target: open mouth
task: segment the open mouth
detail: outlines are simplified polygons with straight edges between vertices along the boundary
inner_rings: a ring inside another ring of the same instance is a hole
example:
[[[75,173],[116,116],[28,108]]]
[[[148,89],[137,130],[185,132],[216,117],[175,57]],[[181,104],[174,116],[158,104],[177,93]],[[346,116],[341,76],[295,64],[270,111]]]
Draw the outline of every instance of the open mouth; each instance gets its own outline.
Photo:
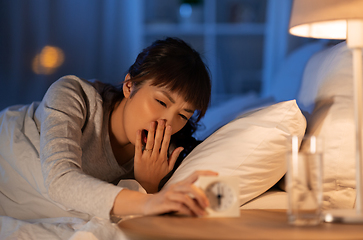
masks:
[[[148,131],[144,129],[143,131],[142,129],[142,137],[141,135],[142,139],[142,144],[145,145],[146,145],[148,133]]]

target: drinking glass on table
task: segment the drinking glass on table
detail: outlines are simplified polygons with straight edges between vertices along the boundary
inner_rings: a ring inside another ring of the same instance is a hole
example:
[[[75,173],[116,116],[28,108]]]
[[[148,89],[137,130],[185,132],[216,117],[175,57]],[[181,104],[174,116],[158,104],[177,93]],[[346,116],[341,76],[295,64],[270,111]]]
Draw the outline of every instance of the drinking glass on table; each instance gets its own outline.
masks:
[[[297,136],[288,137],[287,150],[287,182],[288,204],[288,220],[290,224],[299,226],[316,225],[321,222],[322,202],[322,197],[323,151],[323,146],[322,139],[315,136],[306,136],[302,138]]]

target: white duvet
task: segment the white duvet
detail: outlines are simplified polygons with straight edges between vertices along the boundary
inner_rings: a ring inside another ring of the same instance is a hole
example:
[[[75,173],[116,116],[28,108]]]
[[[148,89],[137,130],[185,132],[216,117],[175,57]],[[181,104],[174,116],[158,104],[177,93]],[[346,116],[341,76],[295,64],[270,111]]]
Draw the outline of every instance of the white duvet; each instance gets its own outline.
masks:
[[[79,218],[69,217],[40,219],[32,220],[18,220],[10,217],[2,216],[0,218],[0,239],[20,239],[33,240],[69,239],[74,240],[78,239],[97,240],[121,240],[128,239],[118,227],[116,224],[112,223],[108,220],[95,217],[88,221],[83,220]]]
[[[32,120],[33,104],[29,108],[25,107],[21,111],[17,111],[18,115],[10,114],[6,116],[0,113],[0,177],[1,181],[0,188],[0,239],[24,239],[28,240],[51,239],[98,239],[102,240],[115,239],[127,239],[120,229],[108,219],[103,219],[96,217],[90,218],[89,216],[71,211],[50,200],[46,192],[40,166],[40,162],[31,159],[37,159],[38,149],[29,145],[27,139],[32,136],[37,135],[32,132],[37,130]],[[13,216],[8,218],[7,214]],[[13,141],[18,144],[12,144]],[[8,151],[10,147],[12,151]]]

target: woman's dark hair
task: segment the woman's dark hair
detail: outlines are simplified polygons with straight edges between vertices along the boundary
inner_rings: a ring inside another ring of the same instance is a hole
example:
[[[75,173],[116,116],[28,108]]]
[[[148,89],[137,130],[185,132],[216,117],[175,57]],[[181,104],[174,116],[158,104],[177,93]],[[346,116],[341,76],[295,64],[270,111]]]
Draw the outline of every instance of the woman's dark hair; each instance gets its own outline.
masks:
[[[209,71],[207,67],[202,60],[199,53],[182,40],[177,38],[167,38],[164,40],[158,40],[148,47],[143,50],[137,57],[133,65],[129,68],[128,73],[130,77],[129,81],[133,83],[134,88],[133,95],[147,80],[154,86],[165,87],[171,91],[183,96],[185,101],[195,107],[196,112],[193,116],[182,129],[171,137],[171,144],[177,147],[182,146],[184,149],[177,161],[172,172],[167,175],[160,183],[159,190],[180,164],[182,160],[199,142],[195,140],[192,136],[196,129],[198,121],[203,117],[209,105],[211,92],[211,85]],[[112,102],[113,106],[124,98],[121,87],[118,94],[114,94]],[[115,93],[115,89],[110,90]]]
[[[147,80],[151,80],[151,85],[155,86],[166,87],[172,91],[177,93],[184,97],[185,101],[191,104],[197,109],[197,113],[196,117],[198,122],[204,115],[209,105],[211,90],[211,86],[209,72],[198,52],[197,52],[186,43],[180,39],[176,38],[167,38],[164,40],[157,40],[150,46],[144,49],[138,56],[134,64],[130,67],[128,72],[136,89],[142,85]]]

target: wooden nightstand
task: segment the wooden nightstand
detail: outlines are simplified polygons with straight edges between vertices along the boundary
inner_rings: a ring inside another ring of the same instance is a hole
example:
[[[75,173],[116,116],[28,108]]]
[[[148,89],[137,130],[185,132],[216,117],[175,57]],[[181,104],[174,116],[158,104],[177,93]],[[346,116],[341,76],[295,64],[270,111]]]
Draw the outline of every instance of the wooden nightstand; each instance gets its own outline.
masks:
[[[119,223],[119,226],[130,239],[156,239],[160,240],[165,239],[216,239],[220,240],[237,239],[280,239],[278,240],[286,239],[290,240],[295,239],[313,239],[326,240],[342,239],[346,240],[351,239],[363,239],[363,225],[356,225],[329,223],[321,223],[320,225],[312,227],[295,227],[288,224],[285,210],[241,210],[241,216],[238,218],[195,218],[176,216],[158,216],[142,217],[123,221]]]

